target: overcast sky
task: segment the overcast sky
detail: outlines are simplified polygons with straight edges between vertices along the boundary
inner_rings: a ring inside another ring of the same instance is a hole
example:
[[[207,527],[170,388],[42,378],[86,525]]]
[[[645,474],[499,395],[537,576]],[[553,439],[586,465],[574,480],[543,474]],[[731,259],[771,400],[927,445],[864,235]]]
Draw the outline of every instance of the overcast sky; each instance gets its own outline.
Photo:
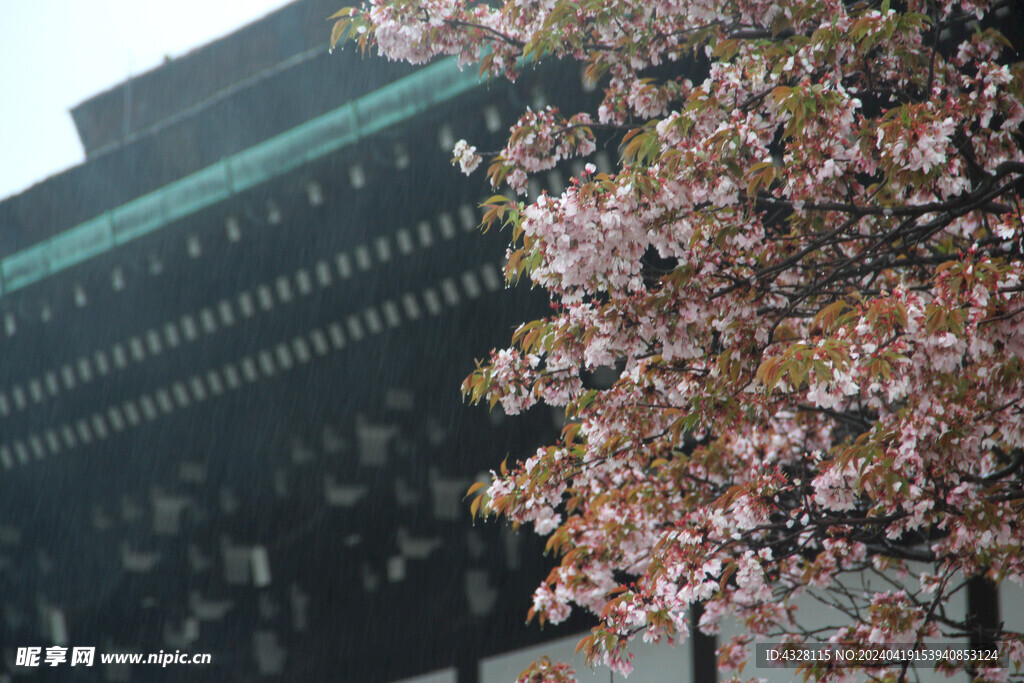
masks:
[[[85,157],[68,110],[74,105],[125,80],[130,74],[139,74],[161,63],[166,56],[176,57],[288,4],[288,0],[171,0],[163,3],[152,0],[0,0],[0,198],[8,197],[53,174],[81,162]]]

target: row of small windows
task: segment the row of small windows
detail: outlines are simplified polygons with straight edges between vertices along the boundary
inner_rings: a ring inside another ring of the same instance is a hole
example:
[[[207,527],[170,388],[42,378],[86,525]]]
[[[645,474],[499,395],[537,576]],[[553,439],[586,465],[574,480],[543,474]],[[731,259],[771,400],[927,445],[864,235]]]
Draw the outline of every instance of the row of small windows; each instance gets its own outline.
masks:
[[[325,203],[324,187],[316,180],[309,180],[304,188],[309,205],[317,208]],[[501,130],[502,121],[499,109],[494,104],[485,106],[482,113],[486,128],[491,133]],[[265,216],[268,225],[279,225],[284,218],[280,206],[271,199],[266,201]],[[229,242],[239,242],[242,236],[241,224],[237,217],[229,216],[225,222],[225,231]],[[454,135],[450,127],[446,124],[439,126],[437,133],[438,144],[446,152],[450,152],[454,143]],[[353,188],[360,189],[366,185],[366,172],[359,163],[349,167],[349,180]],[[395,166],[401,170],[409,166],[409,154],[404,144],[400,142],[394,146]],[[203,252],[202,244],[197,234],[186,237],[186,253],[193,258],[199,258]],[[111,286],[114,291],[121,291],[127,286],[123,268],[115,267],[110,274]],[[565,186],[560,174],[556,169],[548,174],[548,189],[559,194]],[[9,312],[4,315],[2,327],[9,338],[17,332],[17,318]],[[75,284],[72,298],[76,306],[83,307],[89,302],[83,286]],[[157,276],[164,271],[163,262],[155,255],[149,255],[148,271]],[[534,89],[533,102],[535,108],[543,108],[547,99],[541,89]],[[54,313],[48,304],[43,304],[39,311],[39,319],[43,322],[50,322]],[[602,152],[596,158],[598,167],[603,171],[609,171],[611,167],[606,154]],[[535,180],[530,187],[531,199],[539,193],[540,185]],[[470,207],[464,205],[460,211],[469,210],[472,222],[475,226],[476,219]],[[573,168],[574,173],[578,173],[582,168],[582,161]]]
[[[467,270],[456,279],[447,277],[435,287],[428,287],[417,294],[411,292],[330,324],[222,366],[203,372],[93,414],[0,447],[0,465],[6,469],[99,440],[106,439],[112,434],[222,394],[309,362],[316,356],[322,356],[402,324],[403,320],[416,321],[425,313],[436,316],[447,306],[457,306],[464,299],[477,299],[485,290],[494,291],[502,286],[503,279],[498,264],[486,264],[478,270]],[[44,391],[54,394],[58,392],[58,373],[47,373],[43,380],[29,380],[27,392],[33,401],[43,401]],[[73,387],[76,375],[84,381],[92,377],[92,369],[84,357],[75,367],[66,364],[60,371],[60,380]],[[126,363],[128,354],[141,356],[147,343],[136,337],[137,343],[121,349],[121,354],[114,354],[113,364]],[[11,389],[12,400],[22,407],[27,404],[26,390],[19,385]],[[106,356],[97,354],[105,360],[96,363],[96,370],[102,373],[109,372],[110,366]],[[7,395],[0,395],[3,410],[10,411]]]
[[[415,227],[415,239],[408,229],[401,229],[394,235],[399,251],[404,254],[411,253],[417,240],[421,247],[428,247],[435,241],[430,221],[422,221]],[[437,229],[442,238],[448,239],[456,235],[455,220],[449,213],[442,213],[437,218]],[[463,204],[458,211],[458,220],[467,231],[477,225],[476,211],[468,204]],[[229,242],[239,242],[242,236],[241,224],[235,216],[229,216],[225,222],[225,231]],[[127,283],[124,268],[117,266],[110,270],[110,284],[112,291],[118,292],[124,290]],[[199,258],[203,253],[203,247],[199,236],[194,234],[185,238],[186,253],[192,258]],[[10,338],[18,332],[18,317],[9,310],[3,316],[2,326],[5,335]],[[72,301],[76,307],[83,308],[90,302],[85,288],[80,282],[72,286]],[[381,236],[376,239],[374,246],[380,260],[385,262],[390,259],[391,247],[388,236]],[[147,271],[155,276],[164,272],[164,264],[156,254],[150,254]],[[308,188],[311,203],[322,202],[323,190],[315,181]],[[280,210],[272,200],[268,202],[268,223],[280,223]],[[47,302],[39,307],[39,321],[47,323],[53,319],[53,310]],[[366,246],[358,247],[357,257],[364,268],[369,268],[369,253]],[[321,278],[325,278],[322,268],[319,273]]]
[[[405,144],[398,142],[392,147],[393,166],[398,170],[406,170],[410,165],[411,161],[408,149]],[[493,105],[489,105],[483,109],[484,124],[489,132],[495,133],[503,126],[499,109]],[[358,190],[364,188],[367,184],[367,176],[366,171],[362,165],[357,163],[349,167],[348,171],[349,183],[352,188]],[[450,126],[446,124],[438,128],[437,139],[438,145],[444,154],[451,153],[455,140],[454,134]],[[307,197],[311,206],[320,206],[323,202],[322,188],[314,183],[307,187]]]
[[[407,254],[413,251],[417,242],[423,249],[434,243],[433,229],[429,221],[420,221],[413,230],[399,229],[393,237],[400,253]],[[537,177],[530,179],[528,195],[531,200],[536,199],[544,187],[550,192],[559,194],[565,189],[565,181],[559,169],[548,171],[544,185]],[[437,229],[441,238],[449,239],[456,234],[455,218],[449,213],[442,213],[437,218]],[[458,220],[464,230],[472,230],[477,224],[477,212],[468,204],[462,204],[458,210]],[[242,227],[237,217],[229,216],[225,221],[225,233],[230,243],[239,242],[242,237]],[[380,261],[385,262],[390,259],[392,247],[388,236],[380,236],[373,245]],[[122,291],[127,286],[123,267],[113,267],[110,273],[110,283],[112,291]],[[311,205],[318,206],[324,202],[323,188],[319,183],[312,181],[307,184],[307,195]],[[186,253],[192,258],[199,258],[203,253],[202,242],[197,234],[186,237]],[[266,221],[274,226],[282,221],[281,208],[272,200],[268,200],[266,207]],[[3,331],[10,338],[17,333],[18,325],[17,318],[11,311],[3,315]],[[76,307],[85,307],[89,300],[85,288],[77,282],[72,289],[72,299]],[[148,261],[148,272],[155,276],[164,272],[164,264],[156,254],[150,254]],[[369,246],[364,245],[356,249],[357,262],[362,269],[370,268]],[[594,156],[598,169],[604,173],[613,170],[607,152],[601,151]],[[53,311],[49,304],[43,304],[39,310],[39,321],[46,323],[53,319]],[[356,177],[363,178],[358,187],[366,181],[360,166],[352,166],[353,186],[357,185]],[[583,172],[583,160],[575,160],[571,170],[576,176]],[[438,135],[446,140],[446,128],[442,126]],[[322,268],[318,272],[321,278],[326,277]]]
[[[390,262],[396,249],[402,255],[409,255],[418,247],[427,248],[434,244],[436,236],[445,240],[454,238],[458,231],[455,217],[446,212],[437,217],[436,227],[426,220],[419,222],[413,229],[401,228],[392,236],[380,235],[370,244],[357,245],[351,252],[337,252],[333,265],[324,259],[316,262],[311,269],[301,268],[290,277],[281,274],[271,282],[256,286],[253,292],[247,290],[238,294],[235,302],[224,298],[215,306],[201,309],[196,315],[188,314],[122,342],[115,343],[109,350],[98,350],[91,356],[82,356],[76,362],[45,373],[42,379],[34,378],[27,381],[28,392],[19,384],[12,385],[8,391],[0,390],[0,416],[7,416],[12,412],[25,409],[31,403],[42,403],[47,394],[56,397],[62,384],[65,390],[72,390],[79,384],[89,383],[96,376],[106,375],[112,368],[123,369],[133,362],[140,363],[163,352],[165,348],[174,348],[197,339],[200,333],[213,334],[220,328],[233,325],[237,319],[235,305],[240,316],[246,318],[254,316],[258,310],[269,311],[278,303],[287,304],[295,300],[296,295],[305,296],[311,294],[317,285],[326,288],[334,282],[335,274],[343,280],[352,277],[356,270],[367,271],[373,267],[375,259],[381,263]],[[463,230],[472,230],[476,225],[475,211],[466,203],[458,210],[458,220]],[[76,285],[76,300],[86,301],[85,291]],[[8,314],[12,327],[14,318]]]

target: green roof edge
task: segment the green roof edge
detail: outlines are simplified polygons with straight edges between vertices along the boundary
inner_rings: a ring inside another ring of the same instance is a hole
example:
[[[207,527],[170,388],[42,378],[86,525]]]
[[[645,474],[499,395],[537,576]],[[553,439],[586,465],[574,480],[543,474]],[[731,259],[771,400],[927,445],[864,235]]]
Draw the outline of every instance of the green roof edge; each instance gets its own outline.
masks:
[[[0,260],[0,297],[145,235],[336,151],[392,126],[404,122],[429,109],[479,86],[482,82],[473,70],[461,71],[452,57],[423,69],[171,183]]]

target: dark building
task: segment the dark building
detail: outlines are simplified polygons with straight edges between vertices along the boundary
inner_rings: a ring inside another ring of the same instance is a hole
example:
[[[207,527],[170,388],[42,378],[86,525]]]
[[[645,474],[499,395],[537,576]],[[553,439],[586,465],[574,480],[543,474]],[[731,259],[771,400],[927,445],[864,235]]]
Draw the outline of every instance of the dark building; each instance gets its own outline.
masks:
[[[531,593],[550,563],[533,533],[512,534],[504,523],[472,524],[463,496],[468,486],[505,457],[524,455],[557,432],[557,417],[540,410],[511,421],[462,404],[458,383],[491,348],[505,344],[516,322],[544,313],[546,302],[524,288],[505,290],[501,269],[507,235],[475,231],[483,182],[460,176],[447,160],[455,136],[497,148],[514,115],[541,99],[577,107],[583,94],[575,70],[532,72],[516,85],[481,82],[446,61],[419,70],[348,52],[327,54],[331,0],[301,0],[246,28],[84,102],[72,112],[88,154],[85,162],[0,204],[0,668],[18,680],[66,676],[89,680],[391,680],[454,667],[461,682],[478,680],[478,659],[576,630],[523,625]],[[99,665],[99,653],[162,653],[211,653],[207,666]],[[95,666],[70,667],[74,647],[96,647]],[[40,666],[17,666],[17,648],[39,647]],[[64,646],[66,662],[47,663]]]
[[[510,667],[483,665],[497,655],[587,629],[586,616],[556,628],[523,624],[533,590],[554,563],[531,530],[513,534],[503,522],[471,524],[465,490],[506,456],[519,457],[556,438],[559,416],[538,409],[509,420],[462,402],[458,387],[476,359],[507,343],[517,323],[546,313],[545,297],[524,287],[506,289],[501,271],[508,235],[475,231],[486,190],[481,173],[466,179],[448,161],[456,137],[494,151],[524,107],[552,103],[570,112],[594,105],[574,65],[558,63],[524,73],[517,84],[478,81],[476,70],[444,61],[419,69],[346,50],[328,55],[329,17],[342,0],[300,0],[247,27],[93,98],[73,110],[87,161],[0,203],[0,683],[9,680],[393,681],[443,670],[431,683],[505,680]],[[714,640],[697,636],[681,650],[650,653],[631,681],[715,680]],[[100,654],[210,653],[208,665],[100,664]],[[71,665],[75,648],[95,648],[94,666]],[[561,190],[571,165],[546,175],[549,189]],[[39,648],[36,666],[17,666],[28,647]],[[972,603],[994,607],[996,597],[983,591]],[[599,151],[594,161],[605,167],[615,148]],[[51,668],[47,655],[67,658]]]

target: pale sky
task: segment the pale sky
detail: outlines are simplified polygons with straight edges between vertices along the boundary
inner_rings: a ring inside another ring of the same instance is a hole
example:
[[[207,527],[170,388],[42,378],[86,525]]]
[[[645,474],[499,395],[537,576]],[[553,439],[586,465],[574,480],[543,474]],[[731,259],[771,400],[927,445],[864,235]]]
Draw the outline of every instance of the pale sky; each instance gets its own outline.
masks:
[[[166,56],[176,57],[288,4],[288,0],[121,0],[0,0],[0,199],[11,196],[57,172],[80,163],[85,157],[69,112],[74,105],[125,80],[129,75],[142,73],[163,62]]]

